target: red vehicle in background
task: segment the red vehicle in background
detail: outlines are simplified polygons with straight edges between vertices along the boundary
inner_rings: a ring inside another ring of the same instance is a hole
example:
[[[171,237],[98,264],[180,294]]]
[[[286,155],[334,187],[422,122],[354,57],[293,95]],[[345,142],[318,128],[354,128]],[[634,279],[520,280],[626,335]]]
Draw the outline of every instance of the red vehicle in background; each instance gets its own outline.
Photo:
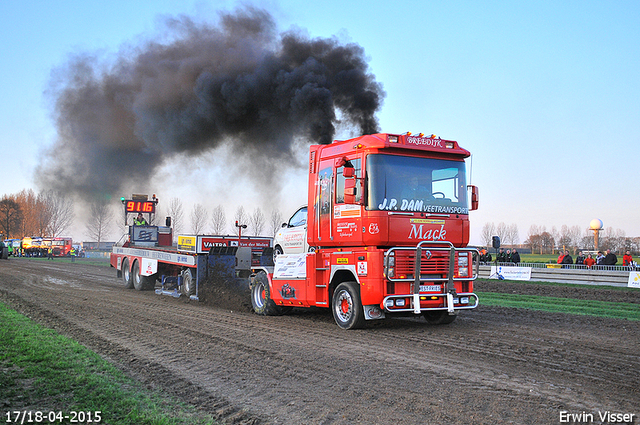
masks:
[[[71,250],[73,242],[71,238],[57,237],[51,239],[52,256],[56,257],[71,256]]]

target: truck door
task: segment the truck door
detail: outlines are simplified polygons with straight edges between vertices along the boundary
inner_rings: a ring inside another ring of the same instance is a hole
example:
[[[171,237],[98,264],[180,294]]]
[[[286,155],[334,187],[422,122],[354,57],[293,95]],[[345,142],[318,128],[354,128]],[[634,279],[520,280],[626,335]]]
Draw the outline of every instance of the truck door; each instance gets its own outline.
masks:
[[[315,211],[316,215],[318,238],[320,246],[331,246],[360,244],[362,238],[361,227],[361,207],[360,200],[362,195],[361,190],[361,159],[345,159],[345,161],[326,160],[321,162],[321,168],[318,176]],[[349,187],[344,181],[351,178],[351,184],[355,186],[355,196],[345,196],[345,186]],[[354,168],[353,177],[344,178],[344,167]]]
[[[338,162],[336,170],[335,203],[333,206],[333,228],[334,240],[340,245],[361,245],[363,236],[362,230],[362,206],[360,202],[362,198],[361,165],[361,160],[358,158],[345,158]]]
[[[317,237],[320,245],[330,245],[332,240],[331,223],[331,214],[333,203],[333,186],[334,184],[333,161],[323,161],[321,164],[321,169],[318,175],[318,180],[316,188],[316,204],[314,209],[316,214],[317,229],[313,229],[309,231],[317,231]]]

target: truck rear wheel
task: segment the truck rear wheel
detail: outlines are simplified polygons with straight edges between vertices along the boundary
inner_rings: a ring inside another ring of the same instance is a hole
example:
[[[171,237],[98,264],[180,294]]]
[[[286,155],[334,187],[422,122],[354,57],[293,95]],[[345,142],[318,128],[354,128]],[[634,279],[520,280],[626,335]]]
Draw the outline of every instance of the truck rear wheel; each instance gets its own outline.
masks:
[[[364,324],[364,313],[360,298],[360,294],[357,282],[344,282],[337,287],[333,295],[332,302],[332,309],[334,320],[339,327],[346,330],[361,328]]]
[[[195,295],[196,291],[196,283],[195,279],[192,274],[191,269],[188,268],[182,271],[182,280],[181,291],[183,295],[188,296]]]
[[[428,324],[433,325],[443,325],[452,323],[456,319],[457,315],[449,315],[447,311],[427,311],[422,313],[423,316],[426,320]]]
[[[281,315],[282,311],[280,307],[276,305],[272,298],[271,300],[269,283],[267,275],[263,272],[259,272],[256,276],[252,278],[251,291],[251,300],[253,309],[256,314],[268,316],[275,315]]]
[[[130,267],[129,268],[129,263],[128,259],[125,258],[122,263],[122,278],[123,276],[124,285],[126,289],[132,289],[134,288],[134,284]]]

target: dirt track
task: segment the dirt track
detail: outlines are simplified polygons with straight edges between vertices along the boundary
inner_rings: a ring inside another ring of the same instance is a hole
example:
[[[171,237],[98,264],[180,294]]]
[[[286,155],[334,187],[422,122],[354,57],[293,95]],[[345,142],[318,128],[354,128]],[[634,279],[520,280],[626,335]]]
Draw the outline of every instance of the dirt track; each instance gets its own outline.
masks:
[[[328,424],[371,424],[394,423],[417,424],[560,424],[560,411],[592,413],[599,424],[598,412],[634,413],[634,423],[640,423],[640,322],[480,306],[477,310],[463,313],[449,326],[427,326],[422,319],[390,319],[369,324],[365,330],[341,331],[327,310],[303,311],[280,317],[255,316],[226,289],[216,300],[200,303],[124,289],[112,268],[37,260],[13,259],[0,262],[0,300],[35,320],[81,342],[138,379],[215,414],[227,423]],[[620,298],[640,304],[640,290],[629,300],[618,291],[591,287],[580,292],[582,297],[615,301]],[[520,291],[522,285],[479,282],[475,291]],[[538,289],[546,295],[575,297],[561,288],[545,286]],[[535,292],[536,284],[526,286]]]

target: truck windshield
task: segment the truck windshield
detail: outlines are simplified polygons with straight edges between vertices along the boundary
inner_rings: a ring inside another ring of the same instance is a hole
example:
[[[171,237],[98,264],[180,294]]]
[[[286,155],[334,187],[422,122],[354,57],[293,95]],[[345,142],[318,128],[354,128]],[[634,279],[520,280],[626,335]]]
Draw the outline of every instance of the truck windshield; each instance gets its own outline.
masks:
[[[465,163],[461,161],[379,154],[367,155],[366,170],[366,179],[367,195],[366,204],[368,210],[379,210],[452,214],[468,214],[465,169]]]

